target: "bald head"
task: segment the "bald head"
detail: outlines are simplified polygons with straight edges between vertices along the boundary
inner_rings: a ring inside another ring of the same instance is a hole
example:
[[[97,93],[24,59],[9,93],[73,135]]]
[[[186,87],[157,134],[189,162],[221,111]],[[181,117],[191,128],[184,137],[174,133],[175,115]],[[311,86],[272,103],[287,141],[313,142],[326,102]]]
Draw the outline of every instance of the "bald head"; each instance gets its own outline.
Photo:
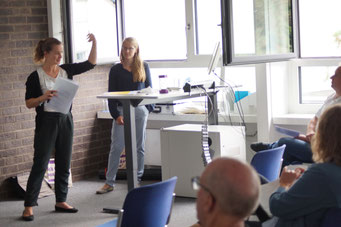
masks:
[[[211,162],[206,168],[201,177],[200,181],[210,189],[215,197],[223,213],[232,216],[243,218],[251,214],[255,209],[258,204],[260,185],[259,177],[255,170],[250,165],[233,158],[218,158]]]

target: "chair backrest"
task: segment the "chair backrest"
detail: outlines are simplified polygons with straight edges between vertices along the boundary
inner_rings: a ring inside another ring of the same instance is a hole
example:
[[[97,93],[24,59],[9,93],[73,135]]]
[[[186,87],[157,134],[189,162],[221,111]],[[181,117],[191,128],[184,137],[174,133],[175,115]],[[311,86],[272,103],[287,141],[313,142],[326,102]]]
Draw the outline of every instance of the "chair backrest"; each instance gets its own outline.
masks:
[[[328,210],[325,215],[322,222],[321,227],[339,227],[341,224],[341,208],[332,208]]]
[[[121,226],[124,227],[159,227],[167,225],[167,220],[170,214],[173,201],[173,194],[177,178],[178,177],[173,177],[168,180],[148,185],[133,189],[128,193],[124,202],[123,207],[124,212],[122,217]]]
[[[282,145],[282,146],[276,148],[260,151],[255,154],[251,161],[251,164],[257,171],[260,174],[270,181],[270,182],[275,180],[278,179],[281,167],[282,162],[282,158],[286,145]]]

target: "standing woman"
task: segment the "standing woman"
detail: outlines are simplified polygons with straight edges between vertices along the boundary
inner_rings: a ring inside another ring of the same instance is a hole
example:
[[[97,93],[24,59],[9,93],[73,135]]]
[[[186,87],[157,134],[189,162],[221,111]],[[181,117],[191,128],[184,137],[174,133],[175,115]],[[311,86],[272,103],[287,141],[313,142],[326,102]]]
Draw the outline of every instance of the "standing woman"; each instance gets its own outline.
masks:
[[[152,86],[149,67],[147,63],[143,62],[140,58],[139,53],[139,46],[135,38],[129,37],[124,40],[122,46],[120,56],[120,63],[116,64],[111,68],[109,76],[109,91],[126,91],[139,90]],[[97,194],[103,194],[112,191],[114,188],[114,184],[119,164],[120,156],[124,148],[124,124],[122,104],[118,100],[109,99],[108,101],[110,113],[114,119],[112,127],[111,140],[111,146],[108,160],[108,164],[106,176],[106,183],[102,188],[96,191]],[[135,111],[136,137],[138,170],[137,174],[139,182],[140,181],[144,171],[144,152],[146,132],[146,127],[148,115],[153,109],[153,105],[147,105],[145,106],[136,106]]]
[[[55,149],[55,191],[56,199],[55,210],[59,212],[76,213],[78,210],[66,203],[68,188],[69,169],[70,169],[73,138],[73,122],[72,115],[70,111],[66,114],[58,112],[44,105],[54,96],[58,95],[58,91],[53,90],[54,85],[57,77],[72,79],[74,75],[80,74],[94,68],[97,59],[96,40],[94,34],[88,34],[88,41],[92,43],[92,47],[87,61],[80,63],[59,65],[62,58],[63,50],[62,43],[58,40],[54,38],[48,38],[44,40],[40,40],[34,52],[34,59],[36,63],[42,63],[42,65],[28,77],[26,84],[26,91],[25,98],[27,108],[36,108],[36,124],[34,140],[34,153],[33,164],[28,181],[24,204],[25,208],[22,217],[25,221],[31,221],[34,219],[33,212],[33,206],[38,206],[37,201],[41,186],[48,164],[51,154]]]

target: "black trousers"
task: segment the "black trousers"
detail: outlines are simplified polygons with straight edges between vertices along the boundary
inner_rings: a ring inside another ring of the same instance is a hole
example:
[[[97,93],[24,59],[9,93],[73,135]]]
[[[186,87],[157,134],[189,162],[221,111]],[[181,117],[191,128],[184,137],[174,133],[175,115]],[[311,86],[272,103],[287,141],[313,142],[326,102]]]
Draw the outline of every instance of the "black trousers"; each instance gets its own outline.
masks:
[[[69,169],[70,169],[73,137],[73,121],[71,113],[66,114],[58,113],[45,112],[36,118],[36,126],[34,140],[34,153],[33,164],[27,184],[24,206],[36,206],[38,205],[37,201],[38,197],[51,154],[55,149],[55,188],[56,202],[65,202],[67,197],[68,189],[68,179],[70,174]]]

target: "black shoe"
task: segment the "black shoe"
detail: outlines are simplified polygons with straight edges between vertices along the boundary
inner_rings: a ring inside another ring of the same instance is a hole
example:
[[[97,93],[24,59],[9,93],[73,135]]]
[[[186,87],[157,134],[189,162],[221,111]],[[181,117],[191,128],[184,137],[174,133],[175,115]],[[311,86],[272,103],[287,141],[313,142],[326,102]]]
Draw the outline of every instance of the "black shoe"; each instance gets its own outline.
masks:
[[[22,214],[22,219],[25,221],[33,221],[34,219],[34,215],[24,216]],[[24,212],[23,213],[24,215]]]
[[[261,143],[252,143],[250,146],[251,149],[256,152],[269,149],[271,148],[270,144],[259,142]]]
[[[56,212],[71,213],[77,213],[78,211],[78,209],[74,208],[68,208],[70,209],[64,208],[60,208],[62,207],[55,206],[55,210]]]

